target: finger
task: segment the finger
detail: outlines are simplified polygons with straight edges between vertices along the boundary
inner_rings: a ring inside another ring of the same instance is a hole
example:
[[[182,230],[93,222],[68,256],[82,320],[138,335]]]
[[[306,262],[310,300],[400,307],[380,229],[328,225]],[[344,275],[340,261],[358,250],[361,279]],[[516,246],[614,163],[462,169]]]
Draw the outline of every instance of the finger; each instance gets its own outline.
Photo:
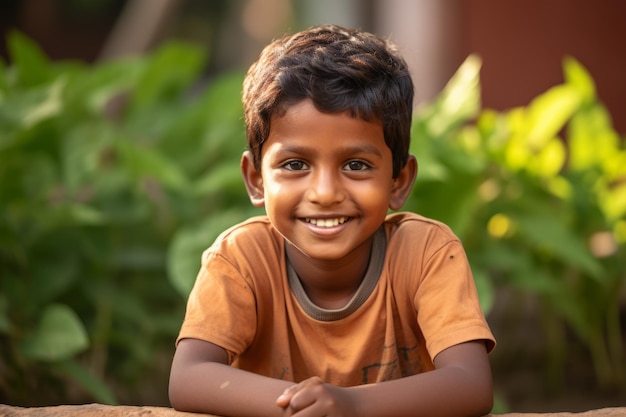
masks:
[[[285,389],[281,395],[276,399],[276,404],[280,407],[284,408],[288,406],[291,399],[296,392],[297,392],[299,384],[295,384]]]
[[[322,384],[324,382],[318,377],[311,377],[297,384],[293,385],[289,387],[277,398],[276,403],[278,406],[284,408],[288,406],[294,406],[291,403],[294,396],[306,388],[316,385]]]
[[[319,388],[324,384],[320,377],[312,377],[298,384],[298,388],[294,393],[293,391],[291,399],[289,402],[289,406],[292,410],[297,411],[301,410],[310,406],[317,401],[319,393]]]
[[[290,400],[287,408],[294,413],[298,413],[299,416],[299,412],[312,406],[317,401],[317,397],[312,390],[308,387],[303,387],[303,389],[294,394]]]

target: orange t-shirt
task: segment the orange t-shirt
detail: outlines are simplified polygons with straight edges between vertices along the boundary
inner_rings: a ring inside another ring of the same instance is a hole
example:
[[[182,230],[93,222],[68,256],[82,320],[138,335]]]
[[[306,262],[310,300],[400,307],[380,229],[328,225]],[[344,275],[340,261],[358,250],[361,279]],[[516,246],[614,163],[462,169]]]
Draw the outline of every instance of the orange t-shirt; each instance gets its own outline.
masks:
[[[255,217],[224,231],[202,257],[202,266],[188,300],[187,311],[178,339],[193,338],[209,341],[226,349],[232,366],[266,376],[297,382],[312,376],[319,376],[326,382],[341,386],[351,386],[400,378],[434,369],[433,358],[444,349],[467,341],[484,340],[489,352],[495,347],[495,341],[481,310],[469,265],[460,241],[445,224],[411,213],[390,214],[374,240],[373,255],[363,283],[349,304],[341,310],[323,310],[308,300],[286,258],[284,240],[265,216]]]

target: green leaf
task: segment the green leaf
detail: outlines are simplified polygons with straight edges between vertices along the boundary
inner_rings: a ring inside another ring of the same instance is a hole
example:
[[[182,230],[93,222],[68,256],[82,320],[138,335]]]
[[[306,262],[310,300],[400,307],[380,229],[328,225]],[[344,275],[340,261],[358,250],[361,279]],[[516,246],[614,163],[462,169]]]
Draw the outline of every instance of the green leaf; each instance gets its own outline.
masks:
[[[555,279],[554,275],[545,270],[541,265],[537,265],[535,259],[528,257],[518,270],[511,270],[509,278],[511,285],[523,291],[528,292],[534,295],[543,297],[552,296],[555,294],[565,294],[567,289],[562,280]]]
[[[565,162],[566,156],[565,147],[561,141],[557,139],[553,139],[548,141],[542,149],[529,161],[528,166],[529,170],[542,177],[547,178],[551,178],[557,175],[561,170]]]
[[[179,230],[174,237],[168,250],[167,261],[168,278],[172,284],[181,295],[186,298],[192,287],[201,265],[201,255],[213,242],[220,233],[249,216],[250,212],[233,210],[213,216],[199,225]]]
[[[72,220],[72,224],[79,225],[100,225],[105,223],[107,219],[105,213],[93,207],[86,204],[75,203],[68,206],[68,213]]]
[[[563,221],[563,216],[556,213],[523,213],[515,217],[515,221],[518,227],[519,233],[527,239],[532,246],[546,250],[566,264],[574,265],[587,273],[592,277],[599,280],[603,275],[603,269],[600,263],[592,256],[587,247],[583,237],[575,234]]]
[[[198,180],[194,188],[194,193],[199,196],[213,195],[228,189],[240,189],[244,193],[243,183],[240,169],[238,164],[234,161],[229,161],[223,163],[210,170],[206,175]]]
[[[37,252],[37,256],[38,262],[31,266],[32,293],[32,301],[39,307],[45,305],[63,294],[70,289],[73,284],[80,278],[80,257],[75,250],[67,250],[67,246],[72,245],[55,233],[54,238],[50,238],[48,242],[39,241],[39,246]]]
[[[22,87],[32,87],[44,83],[49,79],[50,73],[49,69],[50,65],[48,59],[39,46],[31,39],[18,31],[12,31],[8,36],[8,45],[9,53],[12,63],[16,67],[18,76],[18,84]]]
[[[476,191],[482,177],[462,172],[449,170],[449,175],[445,182],[439,181],[418,181],[413,189],[407,205],[412,210],[424,215],[444,222],[463,240],[466,234],[475,221],[475,213],[477,208],[481,203],[480,197]],[[454,187],[449,185],[454,183]]]
[[[584,103],[592,103],[596,98],[596,87],[593,79],[589,73],[579,61],[571,57],[566,57],[563,64],[564,70],[564,76],[567,83],[575,88],[579,93]]]
[[[448,170],[446,166],[440,162],[435,154],[434,144],[435,140],[425,132],[426,126],[421,122],[414,122],[411,131],[411,137],[410,152],[416,156],[419,165],[418,182],[425,181],[446,181],[448,177]]]
[[[20,346],[22,352],[28,359],[50,362],[65,360],[72,357],[88,348],[89,343],[86,331],[82,323],[74,311],[66,305],[62,304],[52,304],[45,309],[34,333],[26,340]]]
[[[569,132],[568,143],[570,155],[569,158],[569,165],[571,169],[579,171],[590,170],[599,165],[601,165],[619,149],[620,138],[617,132],[613,129],[610,114],[602,105],[597,104],[575,114],[569,125]]]
[[[63,182],[69,193],[74,194],[79,192],[82,187],[92,187],[99,182],[103,174],[110,167],[106,165],[107,157],[114,158],[113,144],[115,132],[112,127],[100,121],[95,121],[73,126],[65,132],[64,139],[59,147],[63,177]]]
[[[240,73],[235,73],[213,79],[206,89],[194,101],[178,107],[176,112],[171,112],[174,117],[170,118],[170,123],[161,129],[161,140],[158,145],[159,149],[178,162],[180,167],[193,178],[208,169],[213,169],[213,165],[230,161],[232,166],[238,166],[241,154],[245,148],[246,143],[240,94],[243,77]],[[145,116],[147,121],[154,124],[152,111]]]
[[[626,177],[626,149],[620,150],[616,149],[604,159],[602,165],[604,170],[605,178],[610,187],[615,186],[619,184],[623,185]]]
[[[62,93],[65,86],[65,80],[61,79],[57,79],[50,87],[47,93],[47,97],[27,114],[25,116],[23,122],[26,127],[31,126],[45,119],[60,114],[63,108]]]
[[[481,105],[479,76],[482,63],[481,59],[476,55],[469,55],[446,85],[438,97],[432,109],[432,113],[428,122],[428,127],[431,134],[435,136],[440,136],[454,127],[478,114]],[[418,110],[418,118],[421,114],[424,110]]]
[[[57,116],[63,112],[64,108],[62,97],[66,82],[62,77],[49,84],[43,84],[37,87],[22,91],[20,94],[6,98],[11,101],[11,106],[3,106],[3,113],[0,117],[0,123],[6,124],[22,131],[27,130],[45,120],[52,117]],[[0,139],[0,143],[10,140],[8,137]]]
[[[149,107],[160,100],[176,98],[194,82],[206,60],[203,50],[198,46],[181,42],[171,41],[158,49],[150,58],[147,64],[147,69],[140,79],[135,89],[131,103],[131,111],[138,111],[145,106]]]
[[[51,156],[37,150],[32,150],[29,154],[23,153],[19,154],[9,162],[8,160],[6,165],[12,170],[0,173],[7,176],[1,179],[9,183],[14,181],[14,178],[19,178],[19,183],[13,185],[20,187],[20,192],[22,196],[28,196],[30,204],[37,202],[41,204],[54,189],[57,183],[58,175],[54,160]]]
[[[132,58],[120,59],[92,66],[86,71],[82,73],[80,78],[67,87],[72,87],[72,97],[78,101],[85,103],[88,108],[96,114],[100,115],[104,113],[107,106],[115,107],[116,106],[122,107],[123,101],[123,94],[131,90],[140,78],[142,71],[145,66],[144,60],[138,57]],[[107,112],[111,113],[110,108]]]
[[[600,195],[600,204],[608,219],[614,221],[618,221],[626,216],[626,184],[622,184],[609,189],[604,193]]]
[[[549,140],[553,139],[564,126],[567,120],[571,118],[580,105],[581,101],[581,95],[576,89],[568,85],[560,85],[551,88],[541,95],[537,97],[529,104],[525,122],[525,126],[527,130],[526,139],[527,145],[532,149],[536,151],[542,149]]]
[[[177,164],[163,154],[157,149],[153,147],[140,147],[123,139],[118,142],[118,148],[125,159],[127,167],[140,178],[154,178],[167,187],[174,189],[182,190],[188,188],[188,180]]]

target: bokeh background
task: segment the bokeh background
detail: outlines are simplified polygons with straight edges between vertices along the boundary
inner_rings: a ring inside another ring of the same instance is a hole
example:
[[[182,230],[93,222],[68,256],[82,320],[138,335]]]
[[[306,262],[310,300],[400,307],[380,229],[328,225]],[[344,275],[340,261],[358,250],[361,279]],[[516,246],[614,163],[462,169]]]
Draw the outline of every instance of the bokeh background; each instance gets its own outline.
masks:
[[[365,29],[396,41],[409,63],[417,90],[412,150],[421,162],[417,186],[406,208],[447,222],[466,244],[484,308],[500,344],[492,356],[496,389],[496,411],[575,411],[626,404],[626,150],[626,84],[623,79],[626,3],[620,0],[119,0],[4,0],[0,5],[0,29],[2,33],[0,80],[0,404],[33,405],[90,402],[167,405],[167,381],[174,339],[183,316],[185,298],[198,268],[200,254],[223,228],[259,211],[251,208],[239,177],[238,158],[245,144],[239,99],[243,73],[271,38],[319,23],[334,23]]]

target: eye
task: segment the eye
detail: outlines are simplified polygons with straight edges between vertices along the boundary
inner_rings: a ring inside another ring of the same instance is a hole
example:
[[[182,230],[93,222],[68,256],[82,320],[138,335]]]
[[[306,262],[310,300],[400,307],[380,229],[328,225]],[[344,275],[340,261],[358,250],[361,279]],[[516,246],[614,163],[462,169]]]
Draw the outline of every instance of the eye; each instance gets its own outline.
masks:
[[[307,168],[307,164],[304,162],[300,160],[292,160],[283,164],[283,167],[288,170],[293,171],[299,171]]]
[[[369,169],[370,167],[369,165],[362,161],[356,160],[352,160],[354,161],[350,161],[344,166],[346,170],[353,171],[364,171]]]

